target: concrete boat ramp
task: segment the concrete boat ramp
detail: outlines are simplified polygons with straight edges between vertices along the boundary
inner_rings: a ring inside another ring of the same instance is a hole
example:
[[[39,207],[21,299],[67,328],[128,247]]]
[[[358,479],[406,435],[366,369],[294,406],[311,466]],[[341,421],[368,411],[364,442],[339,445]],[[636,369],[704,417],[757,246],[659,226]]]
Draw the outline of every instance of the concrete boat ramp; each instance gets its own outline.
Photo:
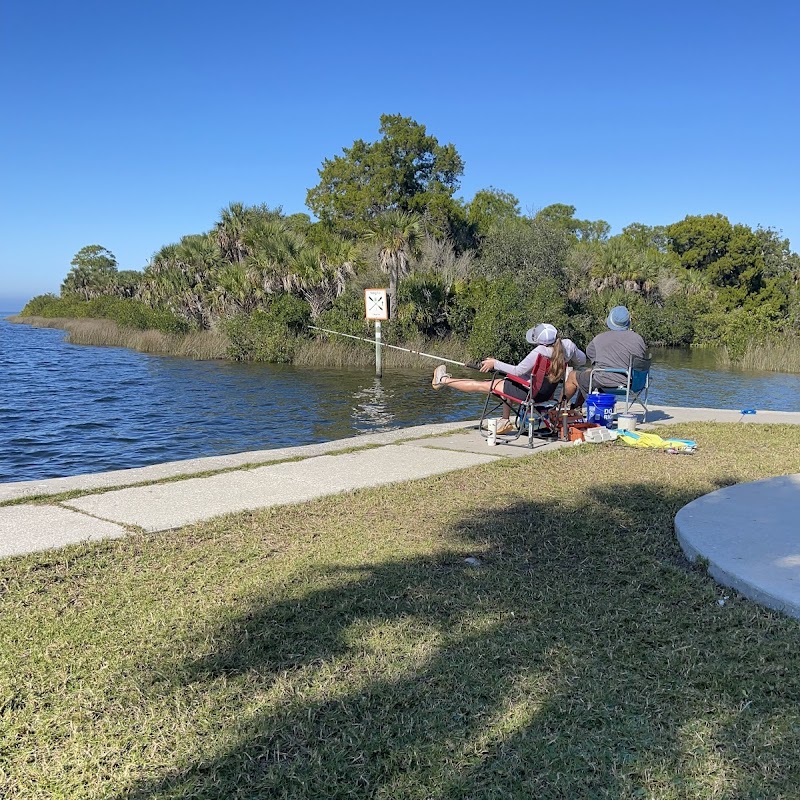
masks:
[[[507,458],[528,457],[569,444],[536,440],[532,449],[522,437],[517,443],[488,447],[474,421],[423,426],[314,445],[172,462],[149,467],[37,481],[0,484],[0,502],[15,501],[19,504],[0,507],[0,558],[86,541],[120,537],[133,530],[163,531],[228,513],[296,503],[343,492],[427,477]],[[706,557],[712,576],[757,601],[800,618],[800,474],[729,487],[694,501],[680,511],[675,521],[679,540],[689,558]],[[651,406],[647,422],[657,424],[701,421],[800,424],[800,413],[762,411],[745,415],[739,411]],[[53,498],[43,504],[24,503],[25,498]],[[92,492],[71,498],[68,493]]]

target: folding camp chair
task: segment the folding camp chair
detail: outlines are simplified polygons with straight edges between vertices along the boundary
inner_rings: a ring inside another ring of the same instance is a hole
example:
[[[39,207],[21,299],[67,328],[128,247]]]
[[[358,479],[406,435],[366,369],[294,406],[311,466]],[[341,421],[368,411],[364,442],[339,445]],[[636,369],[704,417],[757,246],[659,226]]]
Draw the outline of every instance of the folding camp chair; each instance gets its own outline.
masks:
[[[489,435],[485,428],[487,419],[497,416],[505,405],[511,410],[510,419],[515,423],[516,432],[497,436],[500,441],[509,442],[517,440],[525,432],[528,438],[528,446],[533,447],[533,438],[551,438],[558,435],[558,416],[554,412],[559,402],[553,399],[559,384],[550,384],[546,377],[550,367],[550,359],[539,354],[533,368],[530,381],[498,371],[493,373],[480,422],[480,429],[484,438]],[[522,397],[509,394],[504,391],[504,383],[506,379],[519,386]]]
[[[627,413],[633,405],[638,403],[643,409],[644,413],[642,421],[646,422],[647,410],[647,399],[649,387],[649,376],[651,364],[651,358],[643,358],[632,356],[630,360],[628,369],[593,368],[590,375],[589,384],[589,394],[593,391],[593,380],[596,373],[612,374],[620,379],[617,387],[595,386],[594,388],[603,393],[625,398],[625,413]]]

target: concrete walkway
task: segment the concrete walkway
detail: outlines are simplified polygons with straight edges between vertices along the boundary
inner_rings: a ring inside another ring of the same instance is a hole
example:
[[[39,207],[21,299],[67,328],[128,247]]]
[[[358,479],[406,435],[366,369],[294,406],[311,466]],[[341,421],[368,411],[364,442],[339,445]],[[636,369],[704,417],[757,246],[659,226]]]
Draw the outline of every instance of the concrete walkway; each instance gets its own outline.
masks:
[[[473,421],[425,426],[300,447],[260,451],[166,463],[148,467],[37,481],[0,484],[0,502],[53,498],[51,505],[23,503],[0,507],[0,557],[58,547],[77,542],[124,536],[129,530],[164,531],[224,514],[301,502],[328,495],[436,475],[494,461],[499,458],[520,457],[565,445],[538,441],[533,451],[522,444],[488,447]],[[65,493],[87,491],[94,493],[71,499]]]
[[[537,440],[530,450],[525,439],[489,448],[474,421],[417,427],[314,445],[173,462],[147,467],[37,481],[0,484],[0,502],[52,497],[52,502],[43,506],[25,502],[0,508],[0,557],[64,546],[71,543],[123,536],[131,530],[164,531],[224,514],[302,502],[322,496],[431,476],[511,457],[527,457],[570,444]],[[751,416],[728,410],[651,406],[647,426],[697,421],[715,421],[742,424],[765,423],[800,424],[800,413],[759,411]],[[767,528],[798,531],[795,521],[778,516]],[[703,539],[692,552],[716,559],[716,547],[707,547]],[[799,564],[783,570],[800,584]],[[70,499],[65,493],[88,491],[93,493]],[[729,553],[735,544],[730,538],[720,549]],[[780,607],[800,609],[798,598]],[[737,501],[736,497],[728,504],[735,519]],[[747,594],[744,577],[735,587]],[[795,506],[800,509],[800,481]],[[750,550],[742,558],[751,559]]]

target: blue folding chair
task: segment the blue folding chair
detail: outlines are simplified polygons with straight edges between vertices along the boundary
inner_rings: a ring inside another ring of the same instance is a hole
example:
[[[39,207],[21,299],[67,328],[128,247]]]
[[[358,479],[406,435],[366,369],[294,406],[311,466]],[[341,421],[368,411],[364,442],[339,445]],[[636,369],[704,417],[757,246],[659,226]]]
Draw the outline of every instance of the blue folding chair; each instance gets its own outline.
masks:
[[[594,388],[603,393],[625,398],[625,412],[626,414],[635,403],[643,407],[644,413],[642,421],[646,423],[647,411],[647,401],[649,386],[649,379],[651,364],[651,358],[642,358],[633,356],[630,361],[628,369],[600,368],[593,368],[590,375],[589,386],[589,394],[593,391],[593,381],[596,373],[619,376],[619,385],[612,387],[599,385]]]

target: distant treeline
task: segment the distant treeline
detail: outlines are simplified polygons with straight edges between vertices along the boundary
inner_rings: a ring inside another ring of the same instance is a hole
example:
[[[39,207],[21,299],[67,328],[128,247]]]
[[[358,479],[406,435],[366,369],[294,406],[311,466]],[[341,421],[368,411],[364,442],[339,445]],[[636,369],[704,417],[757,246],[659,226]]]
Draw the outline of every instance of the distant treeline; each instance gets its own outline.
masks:
[[[392,319],[384,325],[384,337],[390,344],[444,338],[474,359],[489,354],[511,361],[525,353],[524,331],[537,321],[548,321],[582,344],[602,328],[608,307],[622,303],[631,309],[635,327],[652,345],[724,345],[733,362],[777,339],[797,343],[800,330],[800,258],[775,229],[733,224],[722,214],[691,216],[661,227],[632,223],[613,237],[605,220],[579,220],[574,206],[557,203],[525,216],[515,196],[492,187],[477,192],[469,203],[454,197],[465,166],[453,144],[442,145],[419,123],[400,116],[382,116],[378,141],[358,141],[321,165],[319,184],[308,191],[307,204],[318,221],[305,214],[285,215],[280,208],[231,203],[207,233],[189,235],[160,249],[142,271],[120,270],[112,253],[101,245],[89,245],[74,256],[58,297],[46,295],[32,299],[23,316],[111,318],[123,327],[158,330],[172,334],[211,330],[227,336],[229,358],[292,362],[300,348],[307,355],[308,322],[355,335],[371,335],[364,318],[363,288],[389,286]]]

